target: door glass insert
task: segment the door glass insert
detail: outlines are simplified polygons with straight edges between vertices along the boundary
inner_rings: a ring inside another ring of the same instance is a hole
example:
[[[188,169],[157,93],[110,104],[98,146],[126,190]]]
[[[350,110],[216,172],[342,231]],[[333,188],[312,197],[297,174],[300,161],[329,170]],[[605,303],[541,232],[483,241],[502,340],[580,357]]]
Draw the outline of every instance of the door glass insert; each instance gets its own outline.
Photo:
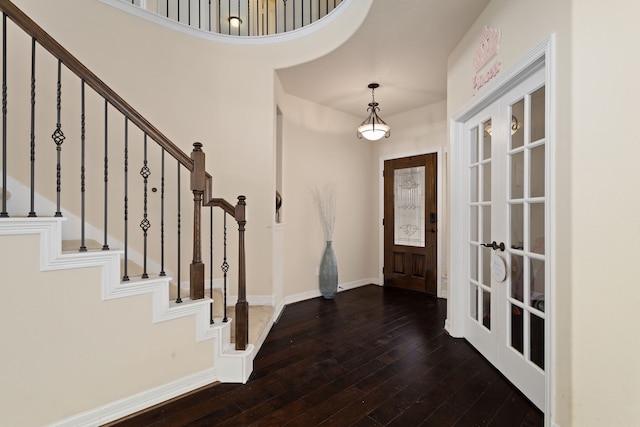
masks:
[[[469,291],[469,313],[470,317],[477,321],[478,319],[478,300],[477,296],[478,292],[478,287],[474,284],[470,282]]]
[[[524,183],[524,151],[519,151],[521,152],[516,153],[511,156],[511,186],[510,197],[513,199],[519,199],[524,197],[524,191],[523,193]]]
[[[511,240],[510,245],[511,249],[522,250],[524,249],[524,235],[523,231],[524,227],[523,203],[515,203],[510,206],[511,215],[510,213],[511,229]]]
[[[491,152],[492,132],[493,134],[492,127],[492,121],[491,119],[484,123],[484,128],[482,148],[482,155],[481,159],[486,160],[491,158]]]
[[[510,333],[511,340],[510,344],[512,348],[513,348],[521,354],[524,354],[523,347],[523,312],[517,305],[510,304],[511,328],[511,335]]]
[[[511,143],[511,150],[524,146],[524,133],[523,129],[525,124],[525,119],[524,108],[525,104],[524,99],[520,100],[511,106]]]
[[[532,313],[530,315],[530,341],[529,345],[530,351],[530,360],[536,365],[542,369],[544,369],[544,348],[545,344],[544,335],[545,323],[544,319]]]
[[[487,329],[491,330],[491,294],[489,291],[483,290],[482,294],[483,296],[482,302],[483,306],[482,315],[483,313],[482,323]]]
[[[491,201],[491,163],[486,163],[482,165],[482,177],[483,181],[482,192],[482,201]]]
[[[538,254],[544,254],[545,252],[544,244],[545,228],[545,205],[542,203],[532,203],[530,206],[530,212],[529,225],[530,229],[529,248],[530,251]]]
[[[544,197],[545,193],[545,145],[540,145],[530,150],[530,174],[531,178],[530,189],[530,197]]]
[[[511,255],[511,298],[515,299],[520,302],[523,302],[523,283],[524,285],[523,257],[519,255]]]
[[[394,172],[394,244],[399,245],[421,247],[425,247],[425,196],[424,192],[425,172],[425,166],[419,166],[410,168],[396,169]]]
[[[532,143],[540,140],[544,138],[546,129],[545,120],[545,88],[544,86],[531,94],[531,141]]]
[[[473,280],[477,282],[478,280],[478,248],[475,244],[471,244],[470,247],[470,270],[469,268],[470,275],[470,279]]]

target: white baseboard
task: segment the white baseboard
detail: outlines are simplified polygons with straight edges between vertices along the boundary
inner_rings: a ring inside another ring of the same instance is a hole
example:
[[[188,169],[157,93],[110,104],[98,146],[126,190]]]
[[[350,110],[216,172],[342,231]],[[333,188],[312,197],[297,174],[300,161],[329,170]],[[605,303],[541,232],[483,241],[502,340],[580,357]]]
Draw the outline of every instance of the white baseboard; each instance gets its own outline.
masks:
[[[314,298],[321,296],[320,289],[315,290],[301,293],[285,297],[284,302],[285,305],[294,303]],[[362,279],[357,281],[340,284],[338,286],[338,292],[344,291],[371,284],[378,284],[378,278],[369,278],[367,279]]]
[[[49,426],[64,427],[74,427],[78,426],[88,427],[99,426],[126,416],[176,397],[212,383],[218,380],[215,369],[210,369],[182,378],[178,380],[134,395],[73,416],[69,418],[53,423]]]

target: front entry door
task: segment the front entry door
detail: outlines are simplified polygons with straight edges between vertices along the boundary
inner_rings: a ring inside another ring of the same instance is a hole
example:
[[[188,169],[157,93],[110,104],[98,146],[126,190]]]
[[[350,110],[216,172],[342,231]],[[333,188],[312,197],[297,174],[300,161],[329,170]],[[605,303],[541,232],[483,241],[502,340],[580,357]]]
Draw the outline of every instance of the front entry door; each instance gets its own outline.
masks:
[[[543,410],[545,402],[545,306],[546,293],[545,266],[548,261],[545,255],[545,235],[549,216],[548,201],[548,156],[544,69],[539,70],[508,92],[498,100],[465,123],[464,146],[468,186],[466,212],[467,221],[465,267],[468,280],[466,286],[467,313],[465,324],[465,337],[536,405]]]
[[[437,292],[437,182],[437,153],[384,161],[384,286],[392,286],[421,292],[436,296]]]

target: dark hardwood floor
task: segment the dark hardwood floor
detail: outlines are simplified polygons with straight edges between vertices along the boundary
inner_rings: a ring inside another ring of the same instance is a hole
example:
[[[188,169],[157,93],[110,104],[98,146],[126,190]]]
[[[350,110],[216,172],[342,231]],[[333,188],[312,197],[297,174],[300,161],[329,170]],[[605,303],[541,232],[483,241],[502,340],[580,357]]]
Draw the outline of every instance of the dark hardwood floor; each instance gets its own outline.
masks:
[[[287,306],[255,359],[254,371],[246,385],[224,384],[209,386],[117,422],[113,426],[346,426],[462,426],[530,427],[543,425],[543,415],[479,354],[466,341],[449,337],[443,330],[447,302],[408,291],[371,285],[340,293],[332,300],[317,298]]]

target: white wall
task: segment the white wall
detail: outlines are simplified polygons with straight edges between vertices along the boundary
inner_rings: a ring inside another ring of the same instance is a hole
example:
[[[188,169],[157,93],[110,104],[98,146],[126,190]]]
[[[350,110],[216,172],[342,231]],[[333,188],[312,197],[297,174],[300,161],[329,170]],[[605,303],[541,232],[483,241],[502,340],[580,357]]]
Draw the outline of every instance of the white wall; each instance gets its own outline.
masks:
[[[633,126],[637,112],[637,96],[640,92],[640,85],[636,71],[640,65],[640,54],[632,45],[640,36],[636,18],[640,13],[640,3],[617,0],[604,3],[572,1],[573,22],[572,81],[573,100],[571,107],[572,145],[571,191],[572,299],[573,307],[571,320],[573,327],[572,365],[573,425],[638,425],[640,421],[640,379],[638,334],[640,290],[638,279],[640,272],[637,243],[640,239],[640,201],[636,187],[640,177],[637,161],[640,156],[640,145]]]
[[[0,338],[3,343],[2,360],[6,367],[1,373],[0,407],[2,424],[9,426],[35,426],[46,425],[168,383],[213,368],[214,340],[196,343],[196,328],[194,316],[154,324],[152,295],[148,294],[106,301],[102,300],[102,270],[97,267],[40,272],[40,239],[38,235],[18,236],[0,236],[0,245],[3,249],[0,266],[5,304],[0,313],[0,321],[5,326],[0,329]]]
[[[571,107],[572,51],[571,2],[567,0],[546,0],[534,2],[502,0],[492,0],[449,57],[448,75],[447,116],[451,117],[473,99],[473,90],[472,86],[474,75],[473,57],[485,26],[501,29],[502,33],[498,54],[490,63],[500,62],[502,71],[507,69],[528,52],[552,33],[556,34],[556,94],[557,104],[555,118],[556,128],[554,152],[555,164],[555,202],[552,210],[556,220],[555,241],[555,290],[556,316],[555,320],[556,334],[553,342],[555,363],[551,371],[555,382],[551,418],[561,426],[580,425],[572,424],[573,394],[571,358],[574,351],[572,327],[578,326],[572,322],[572,293],[574,289],[572,278],[574,259],[571,254],[574,246],[571,234],[573,208],[571,204],[572,180]],[[449,269],[455,269],[456,265],[450,265]],[[450,209],[459,208],[451,205]]]
[[[282,211],[284,223],[284,272],[285,294],[289,300],[295,300],[318,293],[318,278],[316,271],[320,264],[325,244],[321,225],[313,195],[313,189],[322,189],[327,183],[335,183],[337,191],[337,205],[333,244],[337,259],[339,275],[339,286],[368,283],[376,279],[376,205],[375,190],[377,183],[373,170],[373,146],[369,141],[357,139],[355,130],[359,122],[357,118],[281,92],[278,95],[278,105],[283,114],[283,204]]]

